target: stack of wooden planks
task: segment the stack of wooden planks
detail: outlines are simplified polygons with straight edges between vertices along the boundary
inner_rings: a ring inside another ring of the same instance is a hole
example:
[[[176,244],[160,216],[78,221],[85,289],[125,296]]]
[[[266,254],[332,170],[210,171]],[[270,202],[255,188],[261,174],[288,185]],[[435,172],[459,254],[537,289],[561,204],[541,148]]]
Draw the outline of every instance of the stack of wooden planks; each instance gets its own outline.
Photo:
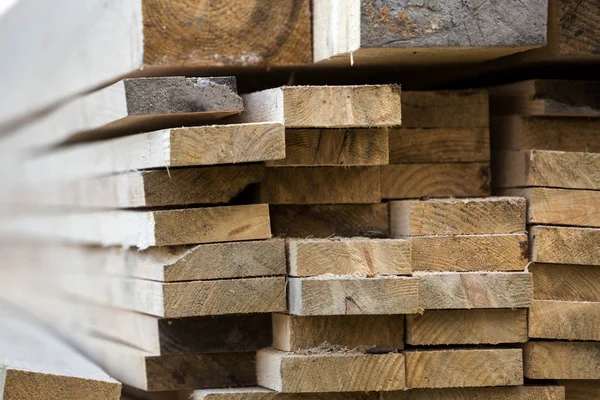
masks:
[[[534,304],[529,313],[529,334],[531,341],[524,346],[525,376],[530,379],[557,380],[566,387],[567,399],[591,399],[600,397],[599,352],[598,318],[600,307],[598,292],[600,281],[597,269],[600,264],[600,199],[598,195],[600,171],[600,143],[598,133],[600,109],[597,102],[600,87],[597,82],[548,80],[533,80],[492,89],[495,119],[492,132],[495,145],[495,184],[499,193],[527,197],[527,222],[529,227],[532,263],[529,268],[534,278]]]

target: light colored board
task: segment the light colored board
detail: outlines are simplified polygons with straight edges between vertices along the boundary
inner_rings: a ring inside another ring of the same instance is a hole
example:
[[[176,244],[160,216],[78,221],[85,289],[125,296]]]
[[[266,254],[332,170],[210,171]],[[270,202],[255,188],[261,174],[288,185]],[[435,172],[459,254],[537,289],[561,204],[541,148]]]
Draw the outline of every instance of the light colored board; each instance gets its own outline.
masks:
[[[563,387],[559,386],[515,386],[511,387],[492,387],[433,389],[416,389],[400,392],[391,392],[382,394],[383,400],[565,400],[565,391]]]
[[[0,230],[1,235],[17,238],[46,239],[57,241],[63,240],[72,243],[132,246],[143,249],[152,246],[215,242],[223,242],[241,240],[263,239],[271,237],[267,205],[244,205],[242,206],[230,206],[159,211],[103,211],[83,213],[27,215],[4,217]]]
[[[493,174],[495,187],[509,187],[542,186],[560,188],[583,189],[600,189],[600,154],[595,153],[577,152],[547,151],[529,150],[531,151],[507,151],[496,154]]]
[[[382,275],[410,275],[412,271],[411,250],[411,241],[406,239],[377,239],[355,238],[335,238],[333,239],[288,239],[286,243],[289,268],[288,272],[289,276],[312,276],[325,274],[373,276]]]
[[[220,4],[204,3],[189,3],[185,1],[177,1],[168,5],[160,0],[143,1],[144,27],[144,61],[147,67],[161,68],[217,67],[274,66],[297,65],[310,63],[312,59],[311,42],[311,13],[309,0],[268,2],[261,0],[237,0]]]
[[[594,342],[572,342],[550,341],[530,341],[524,345],[523,359],[524,357],[524,373],[526,378],[533,379],[600,379],[600,343]]]
[[[391,350],[404,348],[404,315],[367,315],[321,316],[309,316],[305,317],[281,314],[273,314],[273,347],[278,350],[299,352],[304,349],[317,348],[325,342],[333,346],[353,348],[360,346],[385,348]],[[348,329],[349,325],[353,329]]]
[[[600,381],[596,380],[560,380],[559,383],[560,385],[564,386],[566,394],[566,400],[594,400],[600,397]]]
[[[280,236],[303,238],[309,237],[326,238],[334,236],[349,237],[363,236],[381,238],[389,237],[389,212],[387,203],[376,203],[374,204],[347,204],[325,205],[298,205],[270,206],[273,235]]]
[[[45,182],[7,189],[0,196],[8,205],[23,206],[46,206],[69,208],[125,208],[154,207],[195,204],[217,204],[229,202],[251,184],[258,183],[264,176],[264,169],[263,165],[246,164],[238,165],[194,168],[162,169],[143,171],[133,171],[120,174],[68,182]]]
[[[526,308],[533,306],[533,287],[531,274],[524,272],[494,272],[438,273],[426,273],[420,272],[413,275],[419,279],[419,306],[423,309],[458,309],[499,308]]]
[[[490,163],[432,163],[430,164],[391,164],[380,167],[381,175],[381,196],[386,199],[406,199],[426,197],[474,197],[490,195]]]
[[[362,86],[287,86],[243,95],[244,112],[236,118],[242,122],[263,122],[274,121],[284,123],[286,128],[361,128],[395,126],[401,124],[400,86],[396,85],[364,85]]]
[[[597,330],[600,323],[600,303],[596,302],[583,302],[536,300],[533,307],[529,311],[529,334],[530,338],[545,339],[571,340],[592,341],[600,341],[600,332]]]
[[[545,188],[526,188],[524,189],[504,189],[502,193],[514,196],[521,196],[526,198],[528,203],[527,212],[527,222],[530,224],[541,224],[596,227],[600,227],[600,191]]]
[[[530,230],[531,254],[531,261],[538,263],[569,264],[592,265],[600,265],[600,229],[588,228],[561,227],[541,226],[533,226]]]
[[[526,203],[524,199],[512,197],[496,197],[492,198],[452,199],[435,199],[423,201],[414,200],[396,201],[390,202],[390,228],[392,237],[411,236],[444,235],[499,234],[525,232],[526,228],[525,223]]]
[[[377,391],[402,390],[406,388],[405,375],[404,355],[396,353],[383,354],[340,353],[312,354],[304,355],[284,352],[273,349],[263,349],[257,353],[257,372],[259,385],[281,392],[295,393]]]
[[[259,124],[213,125],[167,129],[96,142],[80,144],[60,149],[26,161],[22,167],[21,183],[35,183],[53,181],[72,180],[130,171],[166,167],[177,167],[242,163],[281,159],[285,157],[285,135],[283,125],[274,123],[261,123]]]
[[[308,394],[302,393],[280,393],[261,387],[254,387],[250,388],[230,389],[214,389],[198,390],[193,393],[193,400],[380,400],[379,393],[344,392],[334,393],[312,393]]]
[[[455,349],[451,350],[412,350],[404,352],[406,359],[407,385],[409,389],[418,388],[441,388],[464,387],[497,386],[514,386],[523,384],[523,359],[521,349]]]
[[[542,1],[528,1],[521,6],[518,13],[506,4],[496,8],[485,4],[478,7],[455,1],[446,2],[433,9],[422,6],[412,6],[390,0],[378,1],[367,0],[335,1],[318,0],[313,3],[314,22],[313,31],[314,61],[331,59],[328,63],[352,65],[355,61],[358,65],[397,64],[411,65],[417,63],[431,64],[464,61],[483,61],[541,46],[546,43],[546,3]],[[456,29],[459,20],[462,28]]]
[[[285,159],[273,161],[267,161],[267,166],[372,166],[388,164],[389,155],[388,136],[388,129],[286,129],[285,134]]]
[[[600,268],[593,266],[532,263],[528,269],[532,273],[534,285],[534,293],[535,299],[546,300],[579,301],[600,302]]]
[[[265,169],[265,176],[260,185],[260,202],[272,204],[324,204],[377,203],[381,201],[379,167],[354,167],[350,168],[330,167],[278,167]]]
[[[422,314],[406,315],[406,343],[414,346],[445,345],[523,343],[528,340],[527,323],[527,311],[523,309],[481,309],[477,310],[432,310],[426,311]]]
[[[326,275],[324,276],[297,278],[289,278],[287,288],[289,313],[293,315],[309,316],[324,315],[371,315],[404,314],[417,313],[419,304],[419,282],[417,278],[384,276],[373,278],[363,278],[350,275],[342,276]]]
[[[0,85],[7,91],[0,101],[0,126],[26,117],[72,96],[110,82],[141,67],[143,60],[142,7],[141,0],[124,2],[112,0],[100,5],[92,1],[83,1],[72,4],[67,0],[52,2],[41,0],[19,0],[4,3],[0,16],[0,36],[6,38],[0,47],[0,57],[3,61]],[[15,57],[16,48],[20,54]],[[48,70],[54,71],[49,77]],[[73,37],[79,38],[75,43]]]
[[[439,236],[421,236],[412,238],[412,266],[414,271],[451,272],[490,271],[523,271],[528,263],[528,239],[526,233],[520,234],[467,235]]]
[[[427,128],[414,128],[394,128],[389,130],[389,160],[390,164],[413,163],[424,163],[477,162],[490,162],[490,136],[488,127],[474,128],[453,127]],[[405,121],[411,116],[405,116]]]

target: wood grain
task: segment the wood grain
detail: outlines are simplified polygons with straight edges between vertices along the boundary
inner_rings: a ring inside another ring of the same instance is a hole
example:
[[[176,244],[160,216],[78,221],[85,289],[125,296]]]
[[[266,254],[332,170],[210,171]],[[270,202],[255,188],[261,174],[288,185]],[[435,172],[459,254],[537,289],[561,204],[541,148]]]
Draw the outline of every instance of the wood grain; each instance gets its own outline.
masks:
[[[561,227],[541,226],[533,226],[530,231],[531,253],[531,261],[538,263],[570,264],[593,265],[600,265],[600,229],[588,228]]]
[[[337,239],[288,239],[286,243],[289,268],[288,272],[289,276],[312,276],[325,274],[373,276],[382,275],[408,275],[412,272],[411,249],[411,241],[404,239],[380,239],[341,238]]]
[[[404,391],[391,392],[383,394],[383,400],[488,400],[492,399],[505,400],[565,400],[565,391],[563,387],[559,386],[515,386],[513,387],[494,387],[462,388],[432,389],[415,389]]]
[[[565,388],[566,395],[566,399],[571,400],[593,400],[597,399],[600,394],[600,382],[597,380],[560,380],[559,384]]]
[[[334,393],[312,393],[308,394],[300,393],[280,393],[261,387],[250,387],[252,388],[224,389],[215,389],[195,390],[193,396],[193,400],[309,400],[379,400],[379,393],[344,392]]]
[[[492,198],[416,200],[394,201],[390,202],[390,225],[392,237],[411,236],[444,235],[500,234],[524,232],[526,229],[525,225],[526,203],[524,199],[512,197],[496,197]]]
[[[480,309],[478,310],[432,310],[426,311],[422,314],[406,315],[406,343],[412,345],[452,345],[475,344],[523,343],[528,340],[527,323],[527,309]]]
[[[532,263],[528,268],[533,277],[535,299],[546,300],[579,301],[600,302],[600,268],[594,266]]]
[[[524,361],[524,373],[526,378],[535,379],[600,379],[600,368],[597,361],[600,356],[600,343],[594,342],[572,342],[550,341],[530,341],[524,345],[523,355]]]
[[[590,341],[600,341],[600,334],[597,328],[600,323],[600,303],[567,301],[535,300],[533,306],[529,311],[529,334],[530,338],[545,339],[571,340]]]

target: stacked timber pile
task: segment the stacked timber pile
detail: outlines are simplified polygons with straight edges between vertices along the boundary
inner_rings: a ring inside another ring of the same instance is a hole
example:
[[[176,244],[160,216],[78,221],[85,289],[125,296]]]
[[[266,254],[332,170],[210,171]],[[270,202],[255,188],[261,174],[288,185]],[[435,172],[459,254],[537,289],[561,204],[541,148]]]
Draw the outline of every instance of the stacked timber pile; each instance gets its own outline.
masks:
[[[567,399],[591,399],[600,397],[600,375],[597,367],[600,336],[598,329],[600,275],[597,270],[600,265],[600,199],[598,195],[600,172],[600,144],[598,132],[600,110],[597,99],[600,94],[598,82],[535,80],[494,88],[493,111],[497,117],[493,125],[496,184],[498,193],[527,197],[527,222],[529,226],[532,263],[528,269],[533,273],[535,302],[529,313],[529,334],[531,341],[524,346],[525,376],[530,379],[557,380],[566,387]]]

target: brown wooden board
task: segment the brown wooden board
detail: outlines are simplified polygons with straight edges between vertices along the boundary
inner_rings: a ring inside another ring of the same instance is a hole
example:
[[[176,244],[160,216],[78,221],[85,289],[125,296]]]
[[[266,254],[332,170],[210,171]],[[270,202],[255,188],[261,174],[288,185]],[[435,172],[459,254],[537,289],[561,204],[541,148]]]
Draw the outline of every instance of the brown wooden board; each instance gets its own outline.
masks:
[[[591,265],[600,265],[600,229],[588,228],[561,227],[541,226],[533,226],[530,230],[531,256],[531,261],[538,263],[572,264]]]
[[[535,379],[600,379],[600,343],[596,342],[575,342],[553,341],[530,341],[524,345],[524,373],[526,378]]]

